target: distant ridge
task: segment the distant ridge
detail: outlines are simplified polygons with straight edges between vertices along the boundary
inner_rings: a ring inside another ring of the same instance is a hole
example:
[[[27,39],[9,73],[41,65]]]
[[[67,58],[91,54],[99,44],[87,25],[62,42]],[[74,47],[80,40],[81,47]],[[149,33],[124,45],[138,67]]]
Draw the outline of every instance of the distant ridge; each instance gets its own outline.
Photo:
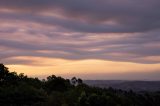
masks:
[[[110,87],[118,89],[126,90],[129,91],[127,90],[140,91],[159,91],[160,89],[160,81],[134,81],[118,80],[84,80],[84,84],[85,83],[88,85],[97,87],[106,88]]]

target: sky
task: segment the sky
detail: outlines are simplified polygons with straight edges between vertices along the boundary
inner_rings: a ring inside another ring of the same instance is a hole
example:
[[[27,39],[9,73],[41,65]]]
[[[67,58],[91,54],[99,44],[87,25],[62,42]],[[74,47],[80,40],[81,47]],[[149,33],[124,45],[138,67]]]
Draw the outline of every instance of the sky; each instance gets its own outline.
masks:
[[[42,78],[52,74],[68,78],[75,76],[84,79],[100,79],[123,80],[160,80],[160,12],[159,14],[160,6],[160,0],[1,0],[0,3],[0,63],[4,63],[11,71],[15,71],[18,73],[24,73],[30,76]]]

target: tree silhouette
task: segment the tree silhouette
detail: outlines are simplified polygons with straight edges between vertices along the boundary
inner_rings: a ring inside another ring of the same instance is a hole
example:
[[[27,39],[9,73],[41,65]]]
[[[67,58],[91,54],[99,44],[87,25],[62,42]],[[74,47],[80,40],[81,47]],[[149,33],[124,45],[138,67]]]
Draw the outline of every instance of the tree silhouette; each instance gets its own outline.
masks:
[[[2,82],[6,76],[7,76],[9,72],[7,67],[6,67],[2,64],[0,64],[0,81]]]
[[[0,106],[160,106],[160,91],[154,92],[148,92],[144,91],[139,93],[130,90],[130,91],[117,90],[111,87],[107,89],[106,88],[102,88],[92,87],[85,84],[83,82],[80,78],[73,77],[71,80],[62,78],[63,77],[58,77],[54,75],[49,76],[46,80],[40,80],[37,78],[30,78],[22,73],[18,75],[16,72],[9,72],[8,68],[6,67],[2,64],[0,64]]]

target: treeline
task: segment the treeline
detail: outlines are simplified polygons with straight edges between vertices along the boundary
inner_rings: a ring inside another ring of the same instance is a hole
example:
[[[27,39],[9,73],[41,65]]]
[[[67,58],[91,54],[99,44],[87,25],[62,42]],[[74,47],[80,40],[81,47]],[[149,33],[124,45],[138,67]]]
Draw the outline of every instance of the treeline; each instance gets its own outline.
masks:
[[[132,91],[126,91],[118,90],[111,88],[105,89],[87,86],[88,85],[84,84],[82,80],[74,77],[71,80],[62,78],[63,77],[57,77],[53,75],[46,78],[48,79],[44,80],[40,80],[37,78],[30,78],[23,74],[18,74],[15,72],[9,72],[8,68],[6,67],[2,64],[0,64],[0,106],[160,106],[160,92],[142,92],[136,93]]]

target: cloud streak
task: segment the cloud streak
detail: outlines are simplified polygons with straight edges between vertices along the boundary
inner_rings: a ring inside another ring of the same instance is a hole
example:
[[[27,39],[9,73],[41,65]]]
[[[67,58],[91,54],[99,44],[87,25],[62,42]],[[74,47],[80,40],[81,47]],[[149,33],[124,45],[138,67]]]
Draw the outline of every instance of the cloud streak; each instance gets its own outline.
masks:
[[[142,32],[157,29],[160,27],[160,23],[159,18],[160,17],[159,13],[160,5],[159,7],[160,2],[157,0],[151,0],[153,1],[145,0],[138,1],[124,0],[117,1],[115,0],[106,0],[108,1],[102,0],[99,1],[95,0],[85,0],[79,1],[71,0],[67,1],[63,0],[59,1],[55,0],[21,0],[2,0],[0,4],[0,8],[2,9],[14,12],[14,16],[13,14],[11,14],[7,17],[14,18],[21,18],[32,21],[36,21],[40,23],[44,23],[52,25],[57,25],[63,27],[67,29],[73,30],[81,32],[93,32],[91,33],[99,32],[97,33],[104,32]],[[59,19],[54,18],[56,17],[45,17],[39,16],[36,14],[41,14],[46,12],[46,10],[49,15],[56,14],[66,18],[65,20]],[[19,14],[24,13],[25,13],[25,15],[18,16],[18,12]],[[26,16],[25,17],[26,14],[27,13],[30,15]],[[69,20],[71,18],[74,20]],[[16,14],[15,12],[17,12],[17,16]]]
[[[27,56],[46,57],[68,59],[76,60],[91,59],[99,59],[117,61],[122,61],[140,63],[159,63],[160,51],[160,34],[160,16],[159,12],[160,8],[160,1],[156,0],[143,0],[139,1],[125,0],[83,0],[79,1],[71,0],[27,0],[1,0],[0,7],[0,20],[1,24],[0,29],[0,57],[1,61],[5,60],[9,58],[20,56]],[[26,60],[23,62],[19,60],[15,60],[15,64],[20,63],[28,63]]]

